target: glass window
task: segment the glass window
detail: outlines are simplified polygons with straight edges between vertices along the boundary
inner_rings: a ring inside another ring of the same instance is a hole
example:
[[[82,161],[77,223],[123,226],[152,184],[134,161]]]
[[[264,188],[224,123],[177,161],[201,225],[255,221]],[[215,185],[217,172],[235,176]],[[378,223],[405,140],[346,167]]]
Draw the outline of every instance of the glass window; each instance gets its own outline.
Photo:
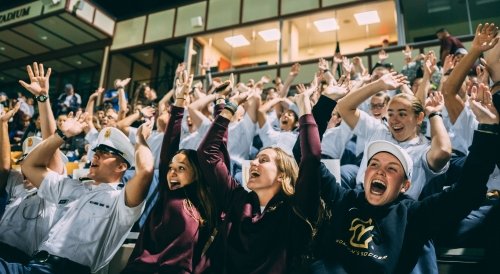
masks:
[[[249,22],[267,18],[275,17],[278,16],[278,0],[243,0],[243,17],[242,22]]]
[[[124,21],[122,21],[116,24],[116,30],[115,35],[113,39],[112,49],[122,48],[142,44],[146,19],[147,17],[143,16]]]
[[[146,33],[145,42],[149,42],[171,38],[173,33],[173,24],[175,9],[163,11],[156,13],[150,14],[148,17],[148,23]]]
[[[181,36],[192,33],[204,31],[203,27],[205,23],[205,17],[206,1],[201,2],[189,5],[179,7],[177,10],[177,16],[176,25],[175,36]]]
[[[306,1],[300,0],[281,0],[281,13],[284,14],[288,14],[309,10],[319,8],[319,1],[317,0],[310,0]]]
[[[209,12],[207,21],[207,29],[213,29],[238,24],[240,15],[240,1],[230,0],[209,0]]]

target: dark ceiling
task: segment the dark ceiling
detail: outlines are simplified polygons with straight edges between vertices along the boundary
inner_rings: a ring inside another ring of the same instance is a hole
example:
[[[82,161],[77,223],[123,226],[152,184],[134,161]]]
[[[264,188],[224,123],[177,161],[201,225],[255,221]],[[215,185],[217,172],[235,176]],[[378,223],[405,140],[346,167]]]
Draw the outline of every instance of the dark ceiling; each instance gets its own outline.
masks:
[[[116,19],[121,20],[134,17],[148,13],[152,11],[157,11],[200,1],[200,0],[126,0],[88,0],[106,11]],[[31,0],[0,0],[0,11],[12,8],[27,3],[35,1]]]

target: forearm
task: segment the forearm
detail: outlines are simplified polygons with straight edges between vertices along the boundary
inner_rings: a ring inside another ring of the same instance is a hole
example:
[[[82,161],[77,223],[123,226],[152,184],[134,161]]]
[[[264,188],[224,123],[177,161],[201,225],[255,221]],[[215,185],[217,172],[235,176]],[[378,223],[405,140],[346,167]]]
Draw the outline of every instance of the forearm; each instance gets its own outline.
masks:
[[[267,113],[271,108],[282,100],[281,98],[274,98],[274,99],[267,101],[259,107],[259,111],[263,113]]]
[[[436,115],[429,119],[431,131],[431,147],[428,153],[427,158],[429,166],[433,171],[438,171],[442,169],[449,161],[451,157],[451,143],[450,138],[448,134],[444,125],[443,120],[440,116]]]
[[[297,75],[293,74],[289,74],[287,78],[282,86],[278,92],[279,97],[283,98],[287,96],[289,90],[291,85],[295,79]]]
[[[125,188],[125,195],[126,205],[129,207],[135,207],[139,205],[143,202],[146,197],[153,177],[154,169],[154,159],[152,154],[148,146],[137,142],[136,146],[135,155],[135,174],[133,178],[128,182]]]
[[[178,149],[179,148],[180,138],[181,125],[184,113],[184,109],[185,108],[173,105],[171,109],[171,113],[165,132],[162,143],[160,157],[160,162],[159,169],[161,178],[165,178],[168,167],[170,160]],[[176,100],[177,104],[181,104],[178,99]]]
[[[450,95],[457,94],[470,69],[474,63],[479,57],[481,53],[481,51],[473,47],[468,54],[466,54],[453,70],[443,85],[442,93],[446,95]]]
[[[159,107],[160,113],[164,113],[162,112],[165,111],[168,106],[168,104],[167,104],[173,96],[174,94],[174,89],[172,89],[166,93],[160,101],[159,103]]]
[[[126,102],[124,87],[118,87],[118,95],[119,107],[119,111],[124,112],[127,108],[127,100]]]
[[[22,167],[23,173],[30,182],[36,187],[40,187],[43,180],[48,171],[49,162],[52,157],[47,157],[47,155],[53,155],[57,150],[64,142],[62,138],[58,135],[54,134],[35,147],[22,162]]]
[[[56,129],[56,125],[54,117],[52,110],[50,106],[50,101],[48,98],[47,101],[43,102],[38,102],[38,106],[40,118],[40,122],[42,137],[44,139],[46,139],[54,133]]]
[[[88,101],[85,109],[85,112],[89,113],[89,115],[93,116],[94,111],[95,103],[96,98],[91,96]]]
[[[419,86],[415,94],[415,96],[419,99],[422,104],[425,104],[425,101],[427,97],[427,91],[429,90],[430,86],[430,77],[429,75],[425,73],[422,79],[423,80],[421,84]]]
[[[1,148],[0,155],[0,172],[4,173],[9,171],[11,167],[10,158],[11,150],[8,133],[8,126],[7,122],[0,121],[0,150]]]
[[[131,125],[136,121],[140,119],[141,117],[140,111],[138,111],[133,114],[129,115],[117,122],[117,127],[121,130],[123,131]]]

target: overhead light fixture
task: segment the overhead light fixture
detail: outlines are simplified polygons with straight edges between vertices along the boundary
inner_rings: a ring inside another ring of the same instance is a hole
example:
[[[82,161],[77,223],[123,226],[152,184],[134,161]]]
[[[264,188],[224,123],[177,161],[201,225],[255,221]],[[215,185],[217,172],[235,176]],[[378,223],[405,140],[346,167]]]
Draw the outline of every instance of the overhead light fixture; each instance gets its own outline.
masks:
[[[225,41],[234,48],[236,47],[240,47],[250,45],[250,42],[242,35],[235,35],[237,36],[233,36],[224,38]]]
[[[7,49],[5,47],[1,46],[0,49],[0,51],[5,51]]]
[[[380,18],[377,11],[366,11],[368,12],[363,12],[354,14],[354,16],[359,26],[360,25],[366,25],[378,23],[380,22]]]
[[[81,65],[82,63],[82,61],[81,60],[78,60],[75,62],[77,65]]]
[[[43,35],[39,37],[41,38],[39,39],[46,40],[48,39],[48,36],[45,35]]]
[[[325,32],[332,31],[340,29],[339,28],[338,24],[335,18],[328,18],[330,19],[326,19],[318,20],[313,22],[319,32]]]
[[[281,34],[279,30],[277,29],[269,29],[267,30],[259,31],[259,36],[267,42],[275,41],[280,39],[281,38]]]

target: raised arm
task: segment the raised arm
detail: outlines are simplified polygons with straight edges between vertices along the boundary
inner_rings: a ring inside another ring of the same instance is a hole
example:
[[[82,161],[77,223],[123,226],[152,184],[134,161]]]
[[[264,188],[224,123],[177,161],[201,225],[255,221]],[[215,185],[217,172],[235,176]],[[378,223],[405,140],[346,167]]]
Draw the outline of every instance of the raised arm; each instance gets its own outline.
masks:
[[[296,101],[299,111],[300,116],[299,121],[300,126],[299,133],[300,134],[301,158],[299,169],[299,173],[294,193],[295,207],[303,219],[304,217],[314,231],[315,227],[315,223],[317,222],[320,202],[320,182],[319,171],[321,156],[321,151],[320,138],[317,126],[312,113],[312,108],[310,98],[315,89],[305,89],[303,85],[298,85],[298,89],[300,93],[296,96]]]
[[[299,73],[300,71],[300,64],[298,63],[296,63],[292,65],[291,70],[283,85],[282,85],[278,91],[278,96],[282,98],[287,97],[287,95],[291,85]]]
[[[179,149],[181,126],[184,113],[184,104],[187,97],[188,97],[192,82],[192,76],[186,79],[182,77],[176,81],[174,105],[171,106],[171,114],[164,135],[161,149],[159,167],[159,176],[160,180],[165,180],[168,170],[168,166],[172,158]],[[167,189],[167,186],[162,186]]]
[[[43,64],[34,62],[32,68],[28,64],[27,68],[27,72],[30,79],[30,85],[21,80],[19,82],[22,86],[36,97],[40,116],[40,121],[42,138],[46,139],[53,134],[56,129],[56,124],[51,107],[49,96],[49,80],[51,73],[51,68],[48,68],[46,75]],[[60,156],[59,150],[58,148],[51,158],[48,167],[61,175],[64,171],[64,164]]]
[[[86,125],[86,115],[88,114],[84,113],[74,118],[69,118],[61,125],[60,132],[58,131],[54,134],[35,147],[22,162],[22,169],[24,174],[27,178],[34,186],[39,188],[43,180],[49,171],[49,164],[50,158],[46,155],[53,155],[60,146],[64,143],[66,139],[77,135],[81,133]]]
[[[236,188],[239,184],[230,174],[230,158],[227,149],[227,130],[231,119],[236,111],[239,104],[243,103],[246,98],[244,94],[233,98],[233,101],[227,104],[221,112],[215,119],[200,145],[197,151],[200,164],[205,178],[212,178],[208,180],[211,185],[216,202],[220,208],[228,208],[230,201],[230,191]]]
[[[115,80],[115,81],[114,85],[118,92],[119,109],[118,114],[118,121],[124,118],[127,112],[127,101],[125,95],[125,86],[129,84],[131,78],[127,78],[122,80],[120,79]]]
[[[5,189],[8,177],[8,174],[11,168],[11,149],[9,140],[8,129],[8,122],[14,115],[19,109],[20,103],[18,102],[13,109],[9,110],[6,114],[4,111],[0,112],[0,193]]]
[[[458,92],[462,85],[470,69],[476,60],[478,59],[482,52],[486,51],[494,47],[498,43],[499,37],[497,37],[498,29],[495,25],[486,23],[485,25],[479,24],[476,30],[476,34],[472,43],[470,50],[455,67],[443,85],[442,90],[445,101],[445,105],[450,116],[451,123],[454,123],[463,109],[464,103],[458,96]]]
[[[125,192],[125,204],[129,207],[135,207],[141,204],[146,197],[153,177],[154,167],[154,158],[145,140],[150,136],[154,122],[154,119],[149,119],[137,129],[137,142],[135,146],[135,174],[127,183],[124,190]]]
[[[360,111],[357,107],[362,103],[373,95],[380,91],[387,90],[393,90],[398,88],[402,85],[406,83],[406,77],[401,74],[397,74],[396,72],[386,74],[377,80],[360,88],[357,90],[349,92],[343,99],[338,102],[337,108],[343,119],[351,129],[355,128],[360,116]]]
[[[154,116],[155,112],[154,108],[150,106],[146,106],[148,107],[143,108],[128,116],[118,121],[116,125],[118,129],[119,129],[125,134],[128,136],[129,132],[129,128],[131,124],[140,119],[144,117],[148,119]]]
[[[435,53],[431,51],[426,55],[422,68],[424,72],[423,77],[423,81],[419,86],[415,94],[415,96],[419,99],[421,103],[425,103],[425,101],[427,98],[427,91],[429,90],[430,86],[430,81],[433,74],[436,70],[437,69],[436,64],[436,56],[433,54]]]
[[[431,146],[426,156],[427,162],[430,168],[434,171],[440,171],[448,162],[451,156],[451,150],[452,150],[450,138],[444,125],[442,117],[438,115],[429,116],[434,113],[440,113],[444,106],[444,100],[441,92],[436,92],[425,101],[425,113],[429,118],[431,133]]]
[[[97,89],[89,96],[87,104],[85,110],[88,114],[89,116],[93,116],[94,114],[95,104],[99,97],[101,96],[104,89],[103,87],[100,87]]]

